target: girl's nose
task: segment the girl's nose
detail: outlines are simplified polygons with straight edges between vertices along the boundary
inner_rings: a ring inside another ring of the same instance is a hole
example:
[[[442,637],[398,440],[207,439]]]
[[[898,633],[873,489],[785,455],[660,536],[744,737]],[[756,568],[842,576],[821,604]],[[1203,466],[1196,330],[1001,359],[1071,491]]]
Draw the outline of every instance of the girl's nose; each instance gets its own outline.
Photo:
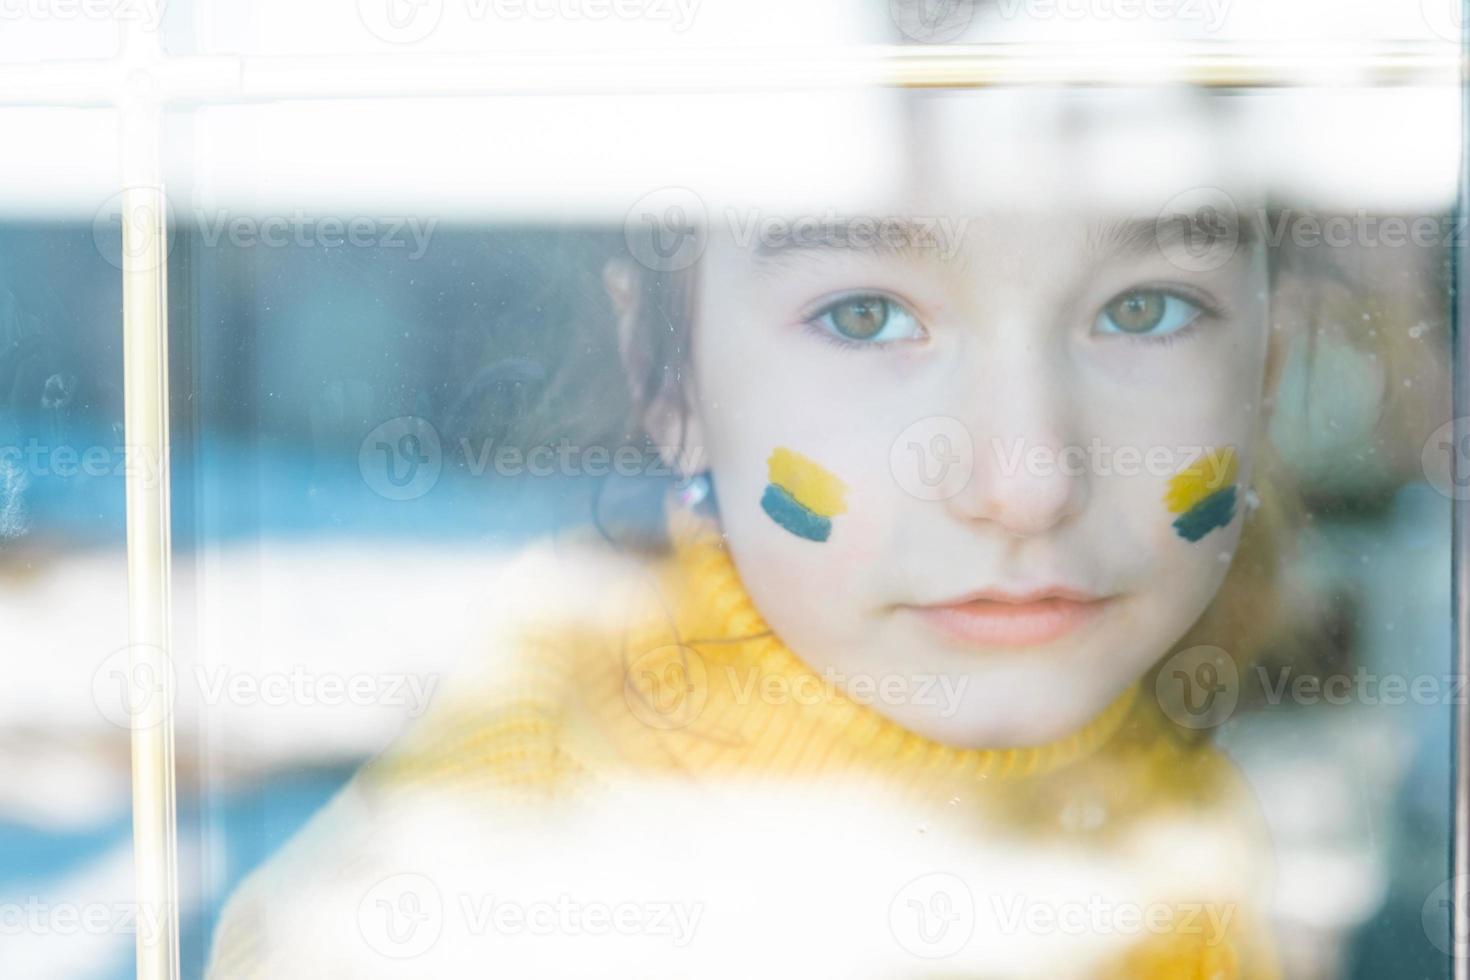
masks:
[[[1053,375],[1012,373],[1009,380],[1000,382],[966,420],[974,436],[974,464],[969,486],[948,501],[956,516],[968,522],[989,522],[1017,536],[1033,536],[1046,533],[1078,515],[1085,504],[1091,480],[1092,455],[1074,439],[1072,399],[1066,385]]]

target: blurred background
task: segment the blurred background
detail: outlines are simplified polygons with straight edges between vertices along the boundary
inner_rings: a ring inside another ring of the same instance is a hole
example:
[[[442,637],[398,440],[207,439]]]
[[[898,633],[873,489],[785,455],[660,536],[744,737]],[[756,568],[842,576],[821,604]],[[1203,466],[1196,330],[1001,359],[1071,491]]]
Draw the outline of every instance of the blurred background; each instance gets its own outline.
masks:
[[[1217,733],[1261,797],[1278,849],[1274,918],[1290,978],[1446,978],[1450,759],[1450,539],[1451,465],[1448,306],[1459,91],[1440,76],[1379,76],[1340,64],[1380,64],[1384,51],[1453,59],[1460,12],[1449,3],[1175,3],[1129,18],[1107,3],[646,3],[637,17],[593,19],[562,3],[533,18],[474,3],[370,3],[136,3],[66,20],[45,4],[15,6],[0,25],[0,71],[90,59],[116,66],[118,18],[155,22],[145,71],[183,91],[160,127],[173,229],[169,246],[176,703],[184,976],[200,975],[217,911],[232,888],[426,708],[436,678],[476,650],[477,618],[511,553],[544,534],[608,518],[647,520],[663,484],[622,422],[625,396],[599,276],[604,260],[628,253],[627,225],[662,188],[683,188],[705,210],[881,207],[928,174],[970,173],[969,199],[942,203],[960,214],[1029,200],[1120,207],[1160,186],[1218,186],[1280,214],[1348,221],[1344,245],[1284,247],[1293,335],[1270,435],[1308,513],[1289,559],[1291,635],[1240,683],[1241,706]],[[128,642],[123,480],[160,464],[127,451],[123,432],[121,228],[128,122],[117,108],[42,104],[0,106],[9,139],[0,161],[0,611],[11,674],[0,690],[0,975],[113,979],[132,975],[129,730],[112,706]],[[954,47],[979,41],[1080,43],[1125,60],[1178,43],[1240,43],[1294,78],[1294,85],[1204,91],[1156,78],[1106,86],[896,90],[843,65],[843,53]],[[421,59],[451,67],[525,58],[524,79],[584,78],[551,94],[397,94],[366,58]],[[639,81],[624,95],[585,82],[630,53],[704,82]],[[257,88],[255,102],[209,106],[220,76]],[[108,910],[98,928],[66,928],[55,909]],[[1415,243],[1388,244],[1392,221],[1436,230]],[[344,78],[378,89],[371,98],[332,98]],[[86,101],[53,78],[57,101]]]

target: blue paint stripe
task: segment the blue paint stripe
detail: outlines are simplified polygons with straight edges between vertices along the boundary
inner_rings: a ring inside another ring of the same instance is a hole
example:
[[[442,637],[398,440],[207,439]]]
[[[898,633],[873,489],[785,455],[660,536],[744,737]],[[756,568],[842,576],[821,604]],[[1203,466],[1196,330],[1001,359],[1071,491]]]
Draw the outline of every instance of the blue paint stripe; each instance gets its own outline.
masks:
[[[794,535],[811,541],[824,542],[830,536],[832,525],[831,519],[816,514],[802,505],[784,488],[772,484],[767,486],[761,500],[762,509],[779,525]]]
[[[1174,521],[1173,525],[1180,536],[1191,542],[1197,542],[1213,530],[1224,527],[1233,520],[1236,505],[1237,487],[1230,486],[1216,492],[1205,498]]]

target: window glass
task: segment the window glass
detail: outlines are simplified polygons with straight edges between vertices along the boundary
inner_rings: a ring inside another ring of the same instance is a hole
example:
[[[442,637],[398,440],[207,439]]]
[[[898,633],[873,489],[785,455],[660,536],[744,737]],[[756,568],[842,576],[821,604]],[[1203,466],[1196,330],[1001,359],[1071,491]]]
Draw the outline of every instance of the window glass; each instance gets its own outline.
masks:
[[[1450,510],[1466,493],[1451,401],[1451,275],[1465,232],[1455,201],[1462,140],[1455,4],[1188,2],[831,2],[346,0],[313,6],[200,2],[1,11],[2,116],[18,150],[0,155],[0,569],[16,671],[0,720],[0,864],[0,975],[118,978],[165,925],[137,901],[133,833],[165,833],[177,864],[179,976],[686,975],[1446,978],[1466,938],[1451,929],[1452,717],[1463,695],[1452,661]],[[164,490],[172,574],[129,566],[125,496]],[[171,633],[156,683],[129,654],[129,597],[165,601]],[[124,344],[145,335],[149,296],[167,313],[167,379],[124,374]],[[123,406],[167,396],[168,459],[132,446]],[[160,262],[133,247],[155,220],[126,190],[158,182],[166,210]],[[136,737],[143,722],[173,739],[166,779],[148,779],[158,742]]]

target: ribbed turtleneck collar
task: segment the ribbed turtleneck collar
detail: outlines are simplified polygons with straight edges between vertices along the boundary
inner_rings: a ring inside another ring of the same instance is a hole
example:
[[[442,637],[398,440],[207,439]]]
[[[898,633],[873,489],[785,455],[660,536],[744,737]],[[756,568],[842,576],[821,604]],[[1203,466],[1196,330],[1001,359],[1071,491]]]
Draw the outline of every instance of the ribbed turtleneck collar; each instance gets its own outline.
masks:
[[[881,776],[901,782],[964,786],[978,780],[1043,775],[1091,755],[1119,730],[1137,698],[1136,685],[1076,733],[1055,742],[1027,748],[983,749],[953,747],[910,731],[872,707],[848,696],[815,672],[776,636],[750,599],[715,523],[681,510],[670,514],[673,553],[659,578],[658,595],[636,613],[619,651],[624,677],[624,707],[654,732],[670,763],[692,775],[799,776]]]

